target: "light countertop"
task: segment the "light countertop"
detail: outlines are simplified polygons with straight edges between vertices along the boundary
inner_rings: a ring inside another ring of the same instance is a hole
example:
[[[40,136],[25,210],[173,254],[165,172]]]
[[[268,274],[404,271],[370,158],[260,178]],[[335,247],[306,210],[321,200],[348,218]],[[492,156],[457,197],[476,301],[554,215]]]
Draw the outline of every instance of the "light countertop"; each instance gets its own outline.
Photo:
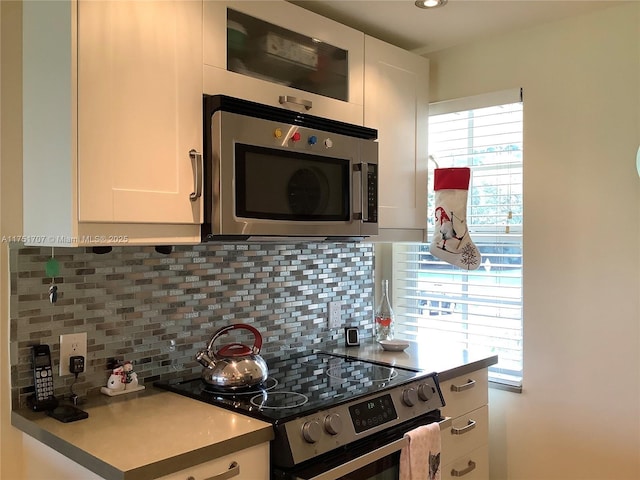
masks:
[[[273,439],[273,429],[271,424],[240,414],[163,390],[148,387],[145,391],[117,397],[98,396],[80,407],[89,413],[90,418],[70,423],[62,423],[40,412],[33,412],[25,408],[11,412],[14,426],[107,480],[151,480]],[[356,347],[339,347],[327,351],[331,353],[438,373],[440,382],[496,364],[498,356],[470,356],[463,352],[426,346],[412,341],[406,351],[392,352],[383,350],[381,346],[369,339]],[[121,448],[124,438],[127,445],[126,449]]]
[[[90,418],[70,423],[63,423],[42,413],[24,409],[11,412],[13,425],[76,462],[108,480],[146,480],[169,474],[264,442],[268,442],[274,437],[271,424],[182,396],[148,387],[144,392],[117,397],[106,397],[92,400],[80,407],[89,414]],[[122,448],[123,442],[128,447]]]
[[[498,355],[470,355],[465,352],[444,347],[427,346],[416,342],[408,341],[409,346],[406,350],[397,352],[384,350],[379,344],[371,339],[365,339],[360,346],[340,347],[328,351],[335,354],[354,357],[392,365],[419,369],[428,372],[437,372],[440,381],[445,381],[489,366],[497,363]]]

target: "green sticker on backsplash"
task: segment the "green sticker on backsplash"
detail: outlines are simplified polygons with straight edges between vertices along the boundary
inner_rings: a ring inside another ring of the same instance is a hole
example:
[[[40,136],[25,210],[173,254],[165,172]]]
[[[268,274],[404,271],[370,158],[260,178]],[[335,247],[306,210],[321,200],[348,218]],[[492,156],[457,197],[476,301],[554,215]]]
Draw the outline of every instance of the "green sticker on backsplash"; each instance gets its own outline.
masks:
[[[54,258],[50,258],[47,262],[45,268],[46,276],[51,278],[59,276],[59,262]]]

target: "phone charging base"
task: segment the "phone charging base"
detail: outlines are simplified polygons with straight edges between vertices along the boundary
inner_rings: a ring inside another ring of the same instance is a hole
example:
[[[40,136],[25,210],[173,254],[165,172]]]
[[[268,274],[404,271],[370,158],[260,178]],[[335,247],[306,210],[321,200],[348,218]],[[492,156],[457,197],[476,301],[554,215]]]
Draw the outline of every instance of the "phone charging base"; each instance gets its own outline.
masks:
[[[47,415],[48,415],[64,423],[67,423],[79,420],[88,418],[88,413],[74,406],[70,405],[64,405],[54,408],[53,410],[47,411]]]

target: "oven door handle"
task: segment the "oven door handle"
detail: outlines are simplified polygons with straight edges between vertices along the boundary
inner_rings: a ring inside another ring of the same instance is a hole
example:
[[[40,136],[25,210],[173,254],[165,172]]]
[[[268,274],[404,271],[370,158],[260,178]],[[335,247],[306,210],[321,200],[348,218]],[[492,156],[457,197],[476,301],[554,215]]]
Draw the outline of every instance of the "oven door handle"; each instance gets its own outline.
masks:
[[[401,450],[408,442],[408,438],[404,437],[379,448],[367,454],[352,460],[307,480],[333,480],[353,472],[367,465],[396,452]],[[298,477],[296,480],[305,480]]]

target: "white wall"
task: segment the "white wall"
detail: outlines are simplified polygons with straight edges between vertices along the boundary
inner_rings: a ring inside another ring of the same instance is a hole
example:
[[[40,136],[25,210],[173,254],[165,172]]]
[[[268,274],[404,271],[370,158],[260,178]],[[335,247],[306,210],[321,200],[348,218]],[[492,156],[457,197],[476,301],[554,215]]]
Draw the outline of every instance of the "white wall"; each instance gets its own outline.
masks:
[[[431,102],[520,86],[524,88],[524,202],[524,390],[521,395],[493,389],[490,393],[492,479],[640,479],[640,255],[640,212],[639,179],[635,169],[635,154],[640,143],[640,2],[631,2],[594,13],[431,54]]]

